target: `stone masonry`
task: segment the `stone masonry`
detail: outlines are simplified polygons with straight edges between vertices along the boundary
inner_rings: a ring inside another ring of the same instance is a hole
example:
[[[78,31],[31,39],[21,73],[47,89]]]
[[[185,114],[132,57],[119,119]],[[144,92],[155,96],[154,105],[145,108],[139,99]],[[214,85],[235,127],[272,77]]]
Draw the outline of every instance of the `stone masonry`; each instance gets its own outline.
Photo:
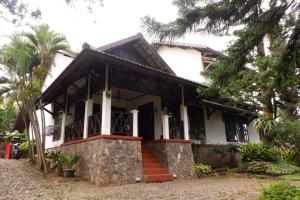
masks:
[[[142,179],[142,167],[141,144],[141,140],[136,140],[112,138],[101,138],[93,139],[89,138],[81,141],[64,144],[59,147],[51,149],[51,151],[60,151],[65,154],[74,154],[76,153],[83,156],[76,169],[76,173],[80,176],[86,178],[91,182],[101,186],[106,185],[115,185],[127,183],[134,183],[137,177],[138,178]]]
[[[172,175],[176,175],[178,179],[191,179],[196,177],[195,166],[192,150],[190,142],[184,142],[168,140],[158,140],[160,141],[156,141],[146,142],[145,144],[155,155],[160,161],[169,171]]]

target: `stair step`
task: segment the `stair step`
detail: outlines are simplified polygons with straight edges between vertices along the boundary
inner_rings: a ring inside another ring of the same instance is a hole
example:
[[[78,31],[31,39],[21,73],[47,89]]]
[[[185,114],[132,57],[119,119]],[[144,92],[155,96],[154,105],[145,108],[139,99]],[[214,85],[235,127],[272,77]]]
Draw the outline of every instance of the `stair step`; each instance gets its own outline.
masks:
[[[157,158],[146,146],[142,145],[142,154],[143,174],[146,182],[156,182],[169,181],[173,180],[173,177],[169,174],[167,169],[165,169],[165,168]]]
[[[169,174],[153,174],[149,175],[144,175],[146,183],[147,182],[159,182],[168,181],[172,181],[173,179],[171,175]]]
[[[166,169],[162,168],[144,168],[143,170],[143,174],[146,175],[161,174],[166,174],[168,173]]]

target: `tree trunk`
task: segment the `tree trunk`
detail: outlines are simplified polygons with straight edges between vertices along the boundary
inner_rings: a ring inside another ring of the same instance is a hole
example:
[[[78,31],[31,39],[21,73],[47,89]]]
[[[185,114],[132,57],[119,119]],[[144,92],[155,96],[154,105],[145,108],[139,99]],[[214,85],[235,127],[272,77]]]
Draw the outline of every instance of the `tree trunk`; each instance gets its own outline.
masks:
[[[262,106],[262,111],[263,111],[262,115],[262,119],[267,121],[269,120],[273,120],[274,118],[274,107],[272,102],[273,94],[273,90],[272,88],[268,88],[261,91],[262,101],[261,100]],[[268,135],[262,131],[259,132],[259,133],[261,140],[264,144],[269,144],[272,142],[272,138]],[[265,51],[265,46],[263,40],[257,47],[257,52],[258,56],[263,58],[264,57],[266,56]],[[268,67],[260,67],[261,72],[264,72],[268,70]],[[266,78],[261,78],[260,82],[267,82],[270,81]]]
[[[31,122],[34,132],[36,145],[37,157],[37,164],[40,169],[44,168],[45,173],[46,172],[48,171],[45,161],[44,152],[42,146],[41,135],[38,118],[36,112],[34,105],[34,103],[32,97],[29,96],[28,100],[26,103],[26,104],[28,111],[29,118]]]

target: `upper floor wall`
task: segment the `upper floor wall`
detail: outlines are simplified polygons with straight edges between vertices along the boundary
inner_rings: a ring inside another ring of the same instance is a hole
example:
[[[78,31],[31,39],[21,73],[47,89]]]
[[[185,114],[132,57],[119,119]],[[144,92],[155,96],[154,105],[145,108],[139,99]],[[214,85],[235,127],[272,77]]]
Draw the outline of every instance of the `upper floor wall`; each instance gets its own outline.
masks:
[[[171,68],[175,73],[176,75],[196,82],[203,83],[207,83],[207,80],[201,74],[204,70],[203,62],[202,57],[202,53],[199,51],[195,49],[189,48],[171,47],[165,46],[160,46],[157,50],[158,53]]]
[[[53,82],[66,68],[72,61],[74,59],[73,56],[69,55],[71,54],[67,52],[57,52],[54,59],[54,63],[51,67],[48,74],[45,79],[44,83],[42,87],[42,92],[44,92]]]

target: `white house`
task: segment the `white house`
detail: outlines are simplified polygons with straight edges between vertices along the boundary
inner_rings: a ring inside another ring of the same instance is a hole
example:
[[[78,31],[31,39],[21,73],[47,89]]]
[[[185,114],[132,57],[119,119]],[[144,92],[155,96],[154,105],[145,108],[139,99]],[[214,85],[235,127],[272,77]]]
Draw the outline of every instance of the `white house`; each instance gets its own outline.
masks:
[[[109,182],[131,182],[142,177],[149,181],[160,181],[172,179],[172,175],[179,177],[193,177],[195,174],[193,166],[194,161],[191,151],[191,141],[201,135],[205,135],[207,144],[217,144],[259,142],[259,136],[254,127],[255,115],[244,108],[232,107],[215,101],[199,98],[196,90],[199,85],[206,85],[210,83],[201,76],[202,71],[209,69],[219,53],[207,47],[203,46],[170,43],[166,44],[155,43],[151,46],[140,33],[128,38],[101,47],[95,50],[87,49],[78,54],[67,52],[56,53],[55,63],[45,81],[41,98],[44,104],[46,126],[53,128],[52,134],[46,137],[46,150],[59,150],[68,153],[81,153],[85,157],[78,173],[97,184],[103,184]]]

